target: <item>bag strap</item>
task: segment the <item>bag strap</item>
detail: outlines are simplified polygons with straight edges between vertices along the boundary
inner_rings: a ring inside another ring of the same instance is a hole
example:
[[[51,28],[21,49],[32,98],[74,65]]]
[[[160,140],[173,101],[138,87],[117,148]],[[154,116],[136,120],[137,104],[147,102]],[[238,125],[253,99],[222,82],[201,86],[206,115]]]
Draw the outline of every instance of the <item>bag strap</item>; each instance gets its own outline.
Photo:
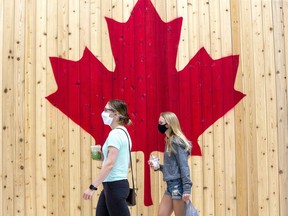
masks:
[[[124,129],[120,128],[116,128],[116,129],[120,129],[120,130],[124,131],[125,135],[126,134],[128,141],[129,149],[130,161],[130,165],[132,176],[132,180],[133,190],[135,188],[134,183],[133,169],[132,164],[132,160],[130,146],[130,140],[127,133]]]

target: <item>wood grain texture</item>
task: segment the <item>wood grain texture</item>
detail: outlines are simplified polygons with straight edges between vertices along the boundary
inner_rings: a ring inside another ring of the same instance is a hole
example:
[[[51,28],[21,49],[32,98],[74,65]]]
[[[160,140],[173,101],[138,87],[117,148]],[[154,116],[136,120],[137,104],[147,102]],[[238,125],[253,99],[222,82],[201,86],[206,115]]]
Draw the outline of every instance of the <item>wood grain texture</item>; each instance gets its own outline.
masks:
[[[4,6],[3,1],[0,1],[0,34],[2,38],[1,37],[0,44],[0,65],[3,65],[3,25],[3,10],[4,12],[3,8]],[[2,106],[3,108],[3,102],[2,97],[3,99],[3,93],[1,93],[0,108],[0,114],[1,112],[0,119],[0,125],[3,126],[3,120],[2,115],[3,111]],[[0,166],[0,188],[3,188],[3,166]],[[0,89],[3,90],[2,79],[3,81],[3,67],[0,67],[0,81],[1,79],[0,85]],[[0,161],[3,161],[3,148],[0,148]],[[1,201],[0,204],[0,212],[2,215],[3,211],[3,202]],[[0,200],[2,200],[3,200],[3,191],[1,191],[0,194]],[[3,137],[2,128],[0,131],[0,137]],[[2,142],[3,144],[3,141]]]
[[[49,58],[53,56],[78,61],[81,57],[86,46],[108,70],[113,71],[115,68],[105,16],[120,22],[127,22],[137,0],[8,0],[0,0],[0,87],[1,91],[0,110],[1,137],[0,158],[0,215],[46,216],[50,215],[77,216],[95,216],[95,209],[101,189],[101,185],[91,201],[82,200],[82,194],[101,170],[101,163],[90,159],[90,146],[98,142],[48,102],[45,97],[55,91],[57,87]],[[176,67],[177,71],[181,70],[203,46],[214,60],[231,55],[239,55],[239,66],[234,88],[247,96],[223,117],[219,119],[198,138],[203,155],[189,158],[189,162],[193,184],[191,199],[202,216],[216,215],[247,216],[288,216],[288,97],[287,93],[288,31],[288,1],[231,0],[199,1],[195,0],[151,0],[162,20],[168,22],[179,17],[183,17]],[[134,176],[137,190],[137,206],[130,207],[131,215],[157,215],[158,207],[166,187],[160,172],[150,172],[153,205],[148,207],[144,205],[144,166],[147,162],[142,152],[132,152]],[[179,96],[179,104],[186,104],[186,92]],[[157,127],[151,124],[158,119],[149,119],[149,129],[157,131]],[[190,85],[190,80],[181,80],[177,85]],[[156,151],[152,152],[163,161],[163,153]],[[157,82],[147,80],[146,86],[156,86]],[[128,179],[131,183],[131,171]],[[144,132],[138,132],[140,137]],[[140,110],[146,111],[143,106]]]
[[[16,132],[15,141],[15,163],[13,173],[15,174],[14,183],[14,200],[13,198],[15,204],[14,209],[14,215],[23,215],[25,211],[25,202],[23,201],[25,196],[25,177],[24,167],[25,153],[24,155],[25,144],[24,140],[25,136],[25,118],[23,106],[23,98],[25,98],[25,84],[24,80],[25,74],[24,64],[25,58],[24,59],[25,45],[25,2],[21,1],[15,1],[15,23],[14,27],[15,31],[14,42],[15,43],[14,48],[15,52],[14,63],[14,69],[15,95],[15,134]]]
[[[35,66],[36,83],[35,84],[36,91],[35,94],[36,98],[35,102],[36,108],[35,112],[36,118],[36,151],[35,149],[36,156],[35,160],[36,164],[36,215],[48,215],[47,208],[48,202],[47,191],[48,193],[47,174],[47,137],[46,124],[47,120],[46,115],[46,99],[45,101],[47,82],[46,84],[47,62],[47,20],[47,12],[46,10],[47,6],[46,1],[42,1],[38,0],[36,3],[36,44],[35,42],[37,60]]]
[[[287,156],[288,150],[288,139],[287,135],[288,127],[288,115],[287,80],[287,76],[288,72],[287,67],[287,45],[288,31],[286,26],[288,22],[287,16],[288,2],[286,1],[272,1],[273,23],[274,49],[275,69],[275,73],[276,89],[274,89],[277,98],[276,102],[277,124],[277,138],[279,151],[278,156],[279,165],[278,169],[279,185],[280,203],[279,201],[280,209],[280,215],[285,215],[288,211],[287,203],[288,205],[288,166],[287,168],[288,160]]]

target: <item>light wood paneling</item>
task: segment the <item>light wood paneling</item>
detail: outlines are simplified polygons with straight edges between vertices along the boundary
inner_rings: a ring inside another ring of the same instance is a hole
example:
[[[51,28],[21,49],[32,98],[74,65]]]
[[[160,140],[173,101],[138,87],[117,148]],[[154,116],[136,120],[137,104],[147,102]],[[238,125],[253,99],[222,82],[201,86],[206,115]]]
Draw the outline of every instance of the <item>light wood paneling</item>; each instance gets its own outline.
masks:
[[[48,199],[47,194],[48,194],[47,173],[47,143],[46,124],[47,120],[46,115],[46,111],[47,103],[45,99],[47,85],[46,80],[48,58],[47,53],[47,10],[46,12],[47,5],[47,1],[36,0],[36,17],[35,15],[36,22],[36,40],[35,47],[36,53],[35,72],[36,80],[35,87],[36,88],[35,95],[36,97],[35,102],[36,108],[35,112],[36,116],[36,140],[35,149],[36,157],[35,155],[36,171],[36,215],[40,215],[47,216]]]
[[[202,134],[202,144],[201,148],[203,156],[201,159],[202,164],[203,186],[201,193],[203,197],[203,206],[199,207],[200,214],[207,215],[213,215],[216,209],[215,204],[215,188],[214,180],[215,182],[214,157],[214,145],[210,145],[213,143],[213,134],[212,134],[214,126],[213,125],[207,128],[206,132]],[[199,11],[199,29],[200,27],[199,36],[199,43],[201,47],[204,46],[208,53],[211,53],[211,57],[214,58],[213,54],[216,52],[211,52],[211,41],[212,31],[210,28],[211,23],[209,13],[210,5],[204,1],[200,1],[198,9]],[[204,100],[212,100],[212,98],[207,98]],[[211,83],[211,78],[207,78]],[[203,104],[203,100],[199,103]],[[212,112],[212,109],[209,111]]]
[[[69,181],[67,182],[69,185],[69,197],[66,198],[70,201],[69,207],[70,215],[81,215],[81,185],[81,181],[78,180],[81,179],[80,170],[80,154],[81,150],[80,133],[80,129],[73,121],[69,119],[69,126],[68,124],[69,132]],[[81,58],[80,50],[80,24],[79,19],[80,9],[80,5],[78,0],[69,0],[68,13],[68,43],[69,49],[68,58],[76,61]],[[73,97],[76,102],[76,104],[80,103],[80,91],[78,91],[76,95]],[[69,73],[74,72],[72,67],[70,64],[69,69]],[[78,106],[78,111],[80,114],[80,106]],[[76,76],[80,77],[80,73]]]
[[[57,140],[57,133],[58,125],[56,124],[57,120],[57,112],[48,105],[46,109],[47,109],[47,124],[46,128],[47,134],[47,192],[48,201],[47,206],[47,211],[48,215],[59,215],[58,208],[59,210],[58,190],[59,192],[58,176],[57,169],[61,159],[58,157]],[[51,1],[47,1],[47,44],[49,44],[49,49],[46,50],[47,56],[54,56],[57,52],[58,41],[57,28],[55,28],[55,23],[58,23],[58,7],[57,0],[53,0]],[[47,81],[47,88],[46,95],[50,92],[55,90],[55,85],[54,76],[48,61],[47,62],[47,75],[46,73]]]
[[[2,207],[3,205],[2,214],[5,215],[13,215],[14,213],[14,177],[14,168],[15,160],[14,156],[15,146],[15,138],[16,134],[14,132],[16,120],[15,117],[15,106],[16,108],[15,99],[15,84],[16,80],[14,76],[14,37],[15,13],[14,8],[15,6],[14,1],[5,1],[3,5],[3,12],[6,12],[3,15],[3,32],[2,36],[3,44],[2,54],[3,58],[2,63],[3,61],[2,68],[3,72],[2,77],[2,107],[3,111],[2,118],[2,131],[3,129],[2,138],[2,168],[3,172],[2,177],[3,187],[1,188],[2,192]]]
[[[264,53],[263,55],[264,47],[262,21],[263,18],[262,13],[262,6],[261,1],[251,1],[252,23],[253,46],[254,52],[253,51],[254,71],[255,71],[254,75],[255,83],[254,81],[255,102],[255,106],[256,114],[255,112],[256,135],[255,133],[257,151],[256,155],[257,165],[262,167],[260,172],[260,169],[257,173],[257,177],[258,215],[267,215],[268,205],[267,201],[268,195],[267,186],[267,182],[266,180],[268,176],[267,167],[267,152],[266,121],[267,117],[266,116],[267,112],[266,107],[266,98],[264,68]],[[259,91],[255,91],[255,89],[259,89]]]
[[[3,65],[3,23],[3,16],[4,12],[3,8],[4,6],[3,1],[0,1],[0,34],[1,38],[0,43],[0,48],[1,52],[0,53],[0,65]],[[0,166],[0,188],[3,188],[3,166]],[[2,116],[3,108],[2,110],[3,105],[3,101],[1,98],[0,103],[0,114],[1,112],[0,119],[0,125],[3,126]],[[3,90],[2,79],[3,81],[3,67],[0,67],[0,81],[1,79],[0,85],[0,89]],[[0,148],[0,161],[3,161],[3,148]],[[0,213],[3,213],[3,202],[0,202]],[[3,143],[3,139],[2,128],[0,131],[1,143]],[[3,191],[1,191],[0,196],[0,200],[3,200]]]
[[[263,3],[262,4],[263,27],[264,59],[264,72],[265,82],[266,102],[265,106],[267,110],[267,116],[266,131],[264,131],[264,135],[266,132],[267,142],[267,150],[266,148],[267,155],[265,155],[267,161],[268,177],[263,180],[267,182],[268,192],[267,209],[265,213],[268,215],[279,215],[279,194],[278,187],[279,189],[278,164],[278,157],[277,134],[277,120],[276,103],[275,105],[276,97],[276,85],[274,73],[275,67],[274,50],[273,25],[273,18],[272,3],[268,1]]]
[[[69,133],[68,118],[58,111],[57,116],[57,156],[60,161],[57,166],[58,182],[55,183],[58,184],[58,191],[57,198],[59,207],[58,210],[58,215],[70,215],[70,204],[69,200],[70,194],[70,187],[69,180],[70,182],[69,169],[70,166],[69,161],[69,145],[66,144],[69,143]],[[57,32],[58,44],[57,48],[58,52],[56,56],[67,59],[69,58],[69,46],[68,42],[69,32],[69,18],[68,20],[69,12],[69,0],[58,1],[57,9],[58,13],[57,22]]]
[[[23,202],[23,198],[25,194],[25,177],[24,166],[25,160],[24,156],[25,144],[24,140],[25,136],[25,118],[23,106],[23,98],[25,98],[25,81],[24,83],[25,71],[24,66],[25,56],[25,2],[21,1],[15,1],[15,22],[14,27],[15,31],[14,42],[15,51],[14,62],[14,69],[15,95],[15,123],[15,154],[14,158],[15,163],[14,167],[13,172],[15,176],[14,181],[14,201],[15,205],[14,210],[14,215],[23,215],[25,211],[25,202]]]
[[[36,38],[36,5],[34,2],[26,1],[25,41],[25,104],[25,146],[25,167],[24,165],[25,173],[25,195],[23,201],[25,200],[25,215],[35,216],[36,214],[36,162],[35,164],[36,158],[36,107],[36,87],[35,89],[36,81],[36,72],[35,68],[36,62],[35,42]]]
[[[102,163],[90,160],[90,145],[97,143],[94,139],[71,120],[48,102],[45,97],[55,91],[57,87],[50,62],[49,57],[56,56],[76,61],[81,58],[85,47],[89,48],[108,70],[113,71],[115,68],[105,16],[121,22],[127,21],[137,0],[26,0],[0,0],[0,87],[1,91],[0,110],[1,137],[0,158],[0,215],[27,215],[31,216],[60,215],[66,216],[95,215],[95,208],[101,189],[97,191],[91,202],[82,199],[82,194],[99,172]],[[234,88],[246,94],[246,97],[223,117],[219,119],[198,138],[203,155],[189,158],[193,184],[192,199],[201,215],[262,216],[288,216],[288,132],[288,96],[287,92],[288,32],[288,1],[230,0],[200,1],[196,0],[151,0],[162,20],[168,22],[178,17],[183,17],[176,67],[179,72],[203,46],[214,60],[231,55],[239,55],[239,66]],[[153,205],[148,207],[144,205],[144,166],[147,162],[142,152],[132,152],[134,170],[138,194],[136,207],[130,207],[131,215],[157,215],[158,207],[166,186],[159,172],[151,172],[151,184]],[[163,152],[152,152],[158,156],[163,162]],[[185,97],[180,96],[179,101],[185,103]],[[75,95],[75,100],[79,100],[79,96]]]
[[[80,166],[81,181],[80,188],[80,197],[87,188],[91,183],[91,176],[92,172],[90,158],[86,156],[90,154],[90,147],[93,143],[90,135],[85,132],[80,130],[80,148],[82,149],[80,152],[80,159],[81,157]],[[80,56],[85,46],[91,47],[91,32],[86,30],[91,28],[91,6],[90,2],[85,0],[81,0],[79,5],[80,11],[79,17],[80,29]],[[83,199],[81,199],[80,210],[82,215],[91,215],[91,202],[87,202]]]
[[[288,32],[287,25],[288,21],[287,17],[288,1],[272,1],[273,23],[274,51],[275,67],[274,69],[276,85],[274,90],[276,93],[276,102],[277,128],[277,141],[279,150],[278,157],[279,165],[278,169],[280,202],[280,215],[285,215],[288,211],[286,206],[288,205],[288,165],[288,147],[288,139],[287,135],[288,127],[288,114],[287,81],[287,73],[288,75],[287,62],[288,58],[287,51],[288,45],[287,47]]]
[[[246,209],[241,208],[244,215],[258,215],[258,209],[254,206],[258,206],[257,183],[257,174],[258,170],[253,168],[257,166],[257,152],[256,129],[256,125],[255,118],[256,114],[255,107],[255,89],[254,85],[255,81],[254,73],[250,73],[254,70],[253,53],[254,53],[253,44],[252,21],[251,2],[247,1],[241,1],[240,8],[241,20],[240,18],[241,28],[241,51],[240,55],[243,74],[243,90],[246,94],[245,100],[243,102],[244,109],[245,111],[244,115],[245,135],[245,140],[244,144],[246,149],[245,154],[246,165],[247,179],[244,180],[247,181],[247,194],[246,201],[248,205]],[[245,108],[249,107],[249,109]]]

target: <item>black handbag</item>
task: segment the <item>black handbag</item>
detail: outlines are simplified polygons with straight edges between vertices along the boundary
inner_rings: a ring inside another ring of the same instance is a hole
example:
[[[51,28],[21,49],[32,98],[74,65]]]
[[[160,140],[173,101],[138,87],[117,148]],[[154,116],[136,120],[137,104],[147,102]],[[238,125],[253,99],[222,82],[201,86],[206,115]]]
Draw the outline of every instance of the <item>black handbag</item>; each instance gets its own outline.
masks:
[[[126,201],[129,207],[130,206],[135,206],[136,204],[136,195],[135,188],[130,188],[129,190],[129,194],[126,200]]]
[[[126,197],[126,201],[128,205],[129,206],[135,206],[136,204],[136,196],[137,196],[134,183],[133,169],[132,164],[132,160],[130,146],[130,141],[127,133],[126,132],[126,131],[121,128],[116,128],[119,129],[120,129],[125,132],[126,135],[128,139],[129,149],[130,161],[130,165],[132,176],[132,182],[133,188],[129,188],[129,194],[127,198]]]

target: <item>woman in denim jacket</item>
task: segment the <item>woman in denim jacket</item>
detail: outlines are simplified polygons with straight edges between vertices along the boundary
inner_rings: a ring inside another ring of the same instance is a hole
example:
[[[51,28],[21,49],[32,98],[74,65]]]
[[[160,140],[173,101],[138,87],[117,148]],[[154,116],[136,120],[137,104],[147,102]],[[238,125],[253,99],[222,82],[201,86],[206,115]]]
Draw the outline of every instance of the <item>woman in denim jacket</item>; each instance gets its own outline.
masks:
[[[161,163],[159,169],[163,174],[163,179],[167,184],[167,188],[163,196],[159,207],[158,214],[160,216],[170,216],[174,210],[175,216],[184,216],[185,214],[184,202],[189,200],[190,198],[192,184],[190,176],[190,169],[188,165],[188,157],[191,151],[191,143],[187,139],[183,133],[181,129],[179,121],[176,115],[172,112],[164,112],[160,114],[158,128],[159,132],[166,135],[165,140],[166,145],[164,155],[164,162],[162,166]],[[153,166],[150,160],[148,165]]]

